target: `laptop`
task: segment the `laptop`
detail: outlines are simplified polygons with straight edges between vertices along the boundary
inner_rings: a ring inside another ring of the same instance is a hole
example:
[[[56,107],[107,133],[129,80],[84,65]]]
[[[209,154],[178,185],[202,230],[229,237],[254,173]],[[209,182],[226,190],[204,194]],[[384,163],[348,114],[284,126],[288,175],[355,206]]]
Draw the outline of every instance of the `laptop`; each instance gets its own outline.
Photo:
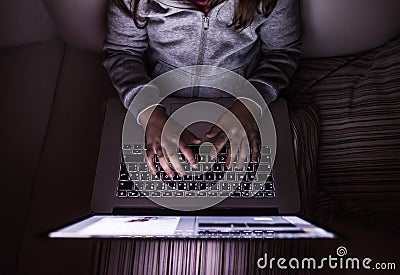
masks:
[[[300,197],[298,189],[294,156],[287,106],[283,99],[279,99],[270,105],[268,110],[257,121],[262,141],[259,157],[257,163],[252,163],[247,155],[244,167],[239,169],[235,165],[236,158],[229,168],[225,166],[229,143],[214,160],[209,157],[212,141],[207,139],[204,135],[221,115],[232,105],[235,99],[230,97],[201,99],[167,96],[162,103],[171,117],[204,141],[201,145],[190,145],[198,163],[197,167],[190,167],[180,152],[177,153],[185,170],[185,176],[169,178],[154,158],[159,173],[153,175],[147,167],[143,127],[139,125],[133,115],[123,107],[121,101],[117,98],[110,99],[107,105],[99,153],[91,204],[93,215],[49,233],[50,238],[204,238],[208,239],[223,238],[335,238],[335,234],[324,229],[294,214],[300,210]]]

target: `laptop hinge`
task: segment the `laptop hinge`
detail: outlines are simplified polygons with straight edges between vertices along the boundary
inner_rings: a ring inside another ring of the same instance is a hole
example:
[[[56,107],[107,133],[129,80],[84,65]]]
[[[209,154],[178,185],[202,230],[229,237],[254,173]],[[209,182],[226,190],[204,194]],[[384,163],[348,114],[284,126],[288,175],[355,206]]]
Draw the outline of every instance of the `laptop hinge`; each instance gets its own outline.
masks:
[[[270,208],[220,208],[206,209],[191,211],[182,211],[174,210],[166,208],[154,207],[150,207],[138,209],[139,208],[121,207],[115,207],[113,210],[113,214],[120,215],[160,215],[183,216],[241,216],[260,216],[279,215],[278,207]]]

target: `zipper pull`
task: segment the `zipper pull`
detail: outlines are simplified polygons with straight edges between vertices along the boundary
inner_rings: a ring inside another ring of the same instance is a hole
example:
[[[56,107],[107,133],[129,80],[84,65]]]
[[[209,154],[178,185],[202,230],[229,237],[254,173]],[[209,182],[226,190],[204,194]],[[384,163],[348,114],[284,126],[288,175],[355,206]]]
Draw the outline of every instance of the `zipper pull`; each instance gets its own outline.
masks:
[[[205,15],[203,15],[203,27],[206,31],[209,27],[209,17]]]

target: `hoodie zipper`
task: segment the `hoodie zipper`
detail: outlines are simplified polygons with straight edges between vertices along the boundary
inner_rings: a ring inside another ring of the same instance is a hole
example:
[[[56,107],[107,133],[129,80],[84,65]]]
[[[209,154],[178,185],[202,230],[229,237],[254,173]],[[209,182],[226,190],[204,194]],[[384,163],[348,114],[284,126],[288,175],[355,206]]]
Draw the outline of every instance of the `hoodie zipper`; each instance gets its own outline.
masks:
[[[209,18],[207,15],[203,14],[202,17],[202,28],[200,42],[200,49],[197,62],[197,65],[203,65],[205,52],[205,48],[207,37],[207,31],[209,27]],[[193,95],[194,97],[198,97],[199,92],[199,88],[198,85],[200,80],[199,77],[196,77],[194,90]],[[201,72],[197,72],[198,74]]]
[[[202,65],[204,60],[205,48],[206,41],[207,37],[207,31],[209,27],[209,17],[206,15],[202,15],[202,28],[200,46],[200,50],[197,62],[198,65]]]

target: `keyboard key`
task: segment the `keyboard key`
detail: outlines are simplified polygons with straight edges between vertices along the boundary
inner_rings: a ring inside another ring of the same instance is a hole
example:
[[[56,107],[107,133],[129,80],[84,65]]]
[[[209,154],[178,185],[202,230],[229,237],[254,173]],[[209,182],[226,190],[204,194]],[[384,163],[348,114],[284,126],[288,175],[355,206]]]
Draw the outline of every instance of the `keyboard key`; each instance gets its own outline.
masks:
[[[186,183],[182,182],[181,182],[176,186],[178,186],[178,190],[188,190],[186,189],[187,187]]]
[[[139,192],[137,191],[128,191],[127,193],[128,197],[138,197],[139,196]]]
[[[137,150],[138,149],[144,149],[144,146],[141,144],[134,144],[133,147],[133,149]]]
[[[119,183],[118,190],[132,190],[133,186],[133,182],[129,181],[120,181]]]
[[[221,184],[220,182],[221,190],[224,191],[230,191],[231,189],[231,184],[228,182],[222,182]]]
[[[208,163],[204,163],[202,164],[201,165],[201,171],[205,172],[210,171],[211,171],[212,168],[212,164]]]
[[[166,186],[161,182],[152,183],[154,184],[154,189],[159,191],[164,190]]]
[[[231,193],[230,191],[223,191],[218,194],[222,197],[228,197],[232,194]]]
[[[214,181],[215,179],[215,175],[212,173],[206,173],[205,176],[205,180],[210,181]]]
[[[207,162],[207,155],[202,154],[198,154],[196,159],[198,163],[203,163]]]
[[[226,163],[227,156],[226,154],[222,154],[220,153],[217,157],[218,164],[219,163]]]
[[[205,182],[201,182],[199,183],[200,187],[200,190],[207,190],[209,185]]]
[[[264,190],[264,182],[254,182],[252,183],[253,185],[253,190]]]
[[[265,192],[264,195],[266,197],[272,198],[275,197],[275,192]]]
[[[164,182],[164,187],[168,189],[169,190],[176,189],[177,187],[177,183],[172,181],[168,182],[165,184]]]
[[[123,149],[132,149],[132,145],[128,144],[124,144],[123,147]]]
[[[228,172],[227,174],[226,172],[226,180],[229,181],[236,181],[236,174],[232,172]]]
[[[196,196],[196,192],[185,192],[185,196],[188,197],[195,197]]]
[[[216,184],[212,184],[210,187],[211,190],[215,191],[219,191],[220,189],[220,184],[218,183],[214,183]]]
[[[260,162],[261,163],[271,163],[271,160],[270,155],[261,155]]]
[[[255,180],[256,176],[255,173],[246,173],[244,181],[245,180],[247,182],[253,182],[251,181]]]
[[[189,191],[198,190],[198,186],[197,182],[189,182],[191,183],[187,183],[188,189]]]
[[[172,191],[163,191],[162,194],[163,197],[172,197],[174,195]]]
[[[203,181],[204,179],[204,174],[194,174],[194,180],[197,181]]]
[[[245,179],[245,173],[238,173],[236,174],[237,180],[237,181],[241,181]]]
[[[246,171],[248,172],[252,172],[256,171],[256,169],[257,163],[253,163],[251,162],[247,164]]]
[[[130,181],[132,180],[129,175],[128,173],[120,173],[119,178],[120,181]]]
[[[150,192],[150,196],[153,197],[161,197],[161,192],[159,191],[152,191],[154,192]]]
[[[224,179],[224,173],[216,173],[215,176],[215,180],[218,181],[219,181]]]
[[[117,194],[118,197],[126,197],[127,195],[127,191],[118,191]]]
[[[134,183],[136,184],[135,185],[136,189],[140,190],[144,190],[145,188],[145,183],[138,181]]]
[[[164,172],[161,176],[160,173],[157,174],[151,174],[151,180],[156,181],[160,181],[162,176],[163,176]]]
[[[146,172],[142,172],[141,174],[140,172],[140,178],[142,181],[146,181],[151,179],[151,177],[150,173]]]
[[[251,190],[252,186],[252,184],[250,183],[241,183],[242,187],[242,190],[246,191]]]
[[[174,181],[182,181],[183,179],[184,178],[180,177],[176,172],[173,178]]]
[[[222,172],[224,171],[223,167],[225,166],[221,163],[214,163],[212,167],[212,171],[215,172]]]
[[[257,181],[262,181],[260,182],[267,181],[269,174],[263,173],[257,173],[256,176]]]
[[[128,167],[128,171],[130,172],[134,172],[139,171],[139,167],[137,163],[131,163],[133,164],[129,164]]]
[[[127,163],[133,163],[144,162],[145,160],[143,155],[141,154],[137,154],[135,155],[124,155],[124,161]]]
[[[156,190],[155,189],[155,184],[152,182],[149,182],[145,183],[145,190],[150,191]]]
[[[190,173],[188,173],[184,175],[183,180],[186,181],[192,181],[193,179],[193,175]]]
[[[262,154],[266,154],[270,155],[271,152],[270,147],[269,145],[263,145],[262,147],[261,145],[260,152]]]
[[[264,189],[267,191],[273,191],[275,189],[274,186],[273,182],[266,182],[264,186]]]
[[[136,181],[140,180],[140,174],[138,173],[132,173],[131,172],[130,177],[132,181]]]
[[[142,172],[148,172],[149,170],[147,163],[141,163],[137,166],[139,166],[139,171]]]
[[[270,172],[271,170],[271,165],[269,164],[262,163],[264,164],[259,164],[258,167],[257,172]]]

